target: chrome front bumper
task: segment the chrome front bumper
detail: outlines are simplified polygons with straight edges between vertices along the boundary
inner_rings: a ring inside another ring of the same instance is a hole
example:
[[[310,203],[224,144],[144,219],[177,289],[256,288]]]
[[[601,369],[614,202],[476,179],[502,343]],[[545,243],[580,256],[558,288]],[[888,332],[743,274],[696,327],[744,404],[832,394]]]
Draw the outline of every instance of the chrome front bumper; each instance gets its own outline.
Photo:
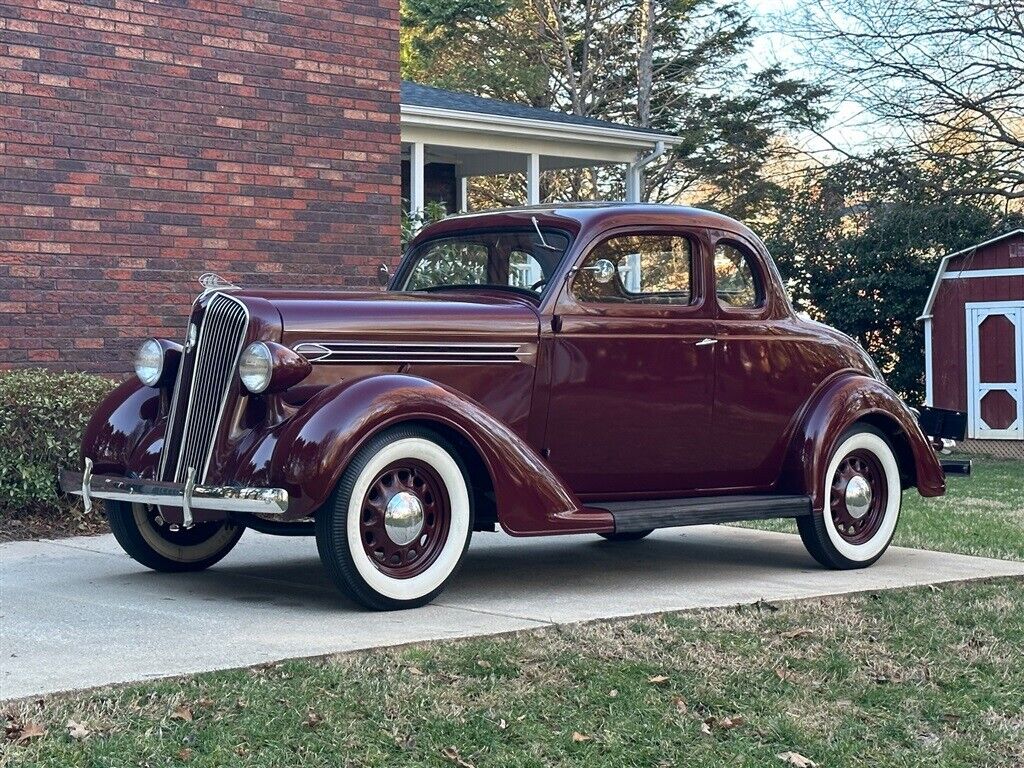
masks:
[[[287,511],[289,499],[285,489],[195,485],[193,472],[189,471],[189,481],[183,484],[92,474],[92,460],[85,459],[85,472],[73,472],[62,468],[59,474],[59,484],[65,493],[82,496],[87,510],[91,508],[91,500],[96,498],[183,508],[183,526],[190,527],[193,522],[192,509],[210,509],[225,512],[243,512],[264,515],[280,515]]]

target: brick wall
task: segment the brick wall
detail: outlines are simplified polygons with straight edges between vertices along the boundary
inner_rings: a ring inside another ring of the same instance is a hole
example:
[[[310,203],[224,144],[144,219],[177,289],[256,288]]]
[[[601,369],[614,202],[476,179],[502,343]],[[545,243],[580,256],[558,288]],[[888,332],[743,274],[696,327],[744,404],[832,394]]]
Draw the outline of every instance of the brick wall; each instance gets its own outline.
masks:
[[[148,334],[180,338],[199,273],[212,270],[245,285],[302,286],[373,285],[376,264],[397,254],[399,246],[398,0],[93,0],[74,4],[57,0],[5,0],[0,6],[0,368],[33,365],[114,373],[128,372],[134,347]]]

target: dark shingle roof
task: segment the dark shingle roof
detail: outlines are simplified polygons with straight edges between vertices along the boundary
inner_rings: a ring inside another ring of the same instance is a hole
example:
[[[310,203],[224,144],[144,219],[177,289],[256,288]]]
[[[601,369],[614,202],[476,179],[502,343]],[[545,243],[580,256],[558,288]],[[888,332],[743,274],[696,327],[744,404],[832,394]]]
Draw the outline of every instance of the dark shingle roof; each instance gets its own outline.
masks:
[[[595,118],[585,117],[478,96],[466,93],[452,91],[407,81],[402,81],[401,86],[401,104],[406,105],[427,107],[477,113],[514,118],[540,120],[557,123],[645,133],[656,135],[667,135],[662,132],[645,128],[640,128]]]

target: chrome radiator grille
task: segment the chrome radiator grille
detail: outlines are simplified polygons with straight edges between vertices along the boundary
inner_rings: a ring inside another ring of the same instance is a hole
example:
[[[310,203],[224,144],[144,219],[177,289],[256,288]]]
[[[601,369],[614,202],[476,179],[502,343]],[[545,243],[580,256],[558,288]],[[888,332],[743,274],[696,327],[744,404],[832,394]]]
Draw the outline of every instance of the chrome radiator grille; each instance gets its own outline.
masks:
[[[241,302],[225,294],[218,293],[209,302],[200,321],[195,347],[182,359],[168,421],[167,433],[161,458],[161,478],[167,481],[184,482],[188,467],[195,468],[197,483],[205,482],[214,445],[223,418],[228,397],[244,342],[249,321],[248,310]]]

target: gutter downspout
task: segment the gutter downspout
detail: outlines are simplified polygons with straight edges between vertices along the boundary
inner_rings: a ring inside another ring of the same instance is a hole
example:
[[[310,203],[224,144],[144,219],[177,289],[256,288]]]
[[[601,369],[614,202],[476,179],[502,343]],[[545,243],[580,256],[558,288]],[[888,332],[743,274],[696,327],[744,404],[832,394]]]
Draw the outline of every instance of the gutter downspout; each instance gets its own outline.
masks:
[[[626,188],[626,202],[640,202],[643,182],[643,169],[664,154],[666,150],[666,144],[662,139],[655,143],[655,148],[648,154],[629,164],[627,169]]]

